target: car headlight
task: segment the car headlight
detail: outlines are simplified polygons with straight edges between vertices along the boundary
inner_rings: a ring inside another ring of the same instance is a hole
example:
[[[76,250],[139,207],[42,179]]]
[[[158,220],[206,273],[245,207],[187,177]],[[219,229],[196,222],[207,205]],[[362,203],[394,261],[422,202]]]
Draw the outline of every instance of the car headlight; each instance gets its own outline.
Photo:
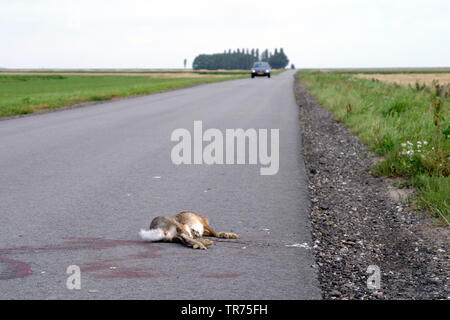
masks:
[[[269,73],[269,71],[270,70],[266,69],[266,73]]]
[[[257,72],[253,69],[250,71],[253,73]]]

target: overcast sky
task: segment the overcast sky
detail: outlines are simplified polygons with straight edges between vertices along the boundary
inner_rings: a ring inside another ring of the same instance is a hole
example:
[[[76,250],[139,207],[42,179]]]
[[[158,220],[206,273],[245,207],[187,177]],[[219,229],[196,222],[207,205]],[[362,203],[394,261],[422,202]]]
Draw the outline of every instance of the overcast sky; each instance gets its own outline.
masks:
[[[283,47],[289,59],[298,68],[311,67],[391,67],[450,66],[450,0],[436,0],[323,0],[221,1],[123,0],[119,1],[81,0],[74,1],[58,0],[0,0],[0,67],[17,68],[181,68],[185,57],[190,67],[196,54],[222,52],[226,49],[247,48],[273,49]]]

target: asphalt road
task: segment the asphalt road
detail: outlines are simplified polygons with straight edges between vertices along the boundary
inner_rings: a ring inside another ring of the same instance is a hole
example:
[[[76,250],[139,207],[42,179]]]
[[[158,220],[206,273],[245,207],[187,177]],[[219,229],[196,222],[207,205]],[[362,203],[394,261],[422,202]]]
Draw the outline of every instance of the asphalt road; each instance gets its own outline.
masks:
[[[262,78],[235,80],[116,101],[58,112],[0,121],[0,299],[301,299],[321,298],[311,248],[308,193],[302,153],[298,111],[293,90],[293,71],[287,71],[270,79]],[[170,140],[171,132],[180,127],[193,132],[193,120],[203,120],[203,129],[216,128],[225,133],[225,129],[280,129],[280,168],[276,175],[260,176],[260,165],[174,165],[171,160],[171,150],[176,143]],[[210,218],[211,225],[218,231],[233,231],[240,235],[239,240],[219,240],[206,251],[193,250],[179,244],[163,243],[144,243],[138,240],[138,231],[148,226],[152,218],[158,215],[173,215],[182,210],[192,210]],[[81,290],[68,290],[66,268],[75,264],[81,268]]]

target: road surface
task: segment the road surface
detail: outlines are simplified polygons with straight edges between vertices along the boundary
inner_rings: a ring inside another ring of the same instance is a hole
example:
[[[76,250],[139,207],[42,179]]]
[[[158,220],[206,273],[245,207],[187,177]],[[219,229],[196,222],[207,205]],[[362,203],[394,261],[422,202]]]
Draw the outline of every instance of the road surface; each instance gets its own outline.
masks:
[[[262,78],[235,80],[103,103],[97,105],[15,119],[0,121],[0,299],[317,299],[320,295],[311,247],[308,192],[302,153],[298,110],[293,93],[293,71],[287,71],[270,79]],[[193,133],[194,120],[202,120],[203,128],[229,129],[280,129],[280,166],[277,175],[260,175],[261,165],[175,165],[171,160],[171,151],[176,143],[169,139],[175,129],[184,128]],[[192,210],[208,217],[213,227],[219,231],[233,231],[241,236],[236,240],[219,240],[206,251],[193,250],[179,244],[165,243],[144,243],[138,240],[138,231],[148,226],[152,218],[158,215],[173,215],[182,210]],[[81,289],[67,290],[67,267],[77,265],[81,271]]]

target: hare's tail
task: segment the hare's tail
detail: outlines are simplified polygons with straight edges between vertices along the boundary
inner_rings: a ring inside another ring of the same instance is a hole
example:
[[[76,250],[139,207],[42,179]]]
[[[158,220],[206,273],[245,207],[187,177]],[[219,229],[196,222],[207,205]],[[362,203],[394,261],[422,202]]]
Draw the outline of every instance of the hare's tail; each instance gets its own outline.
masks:
[[[163,240],[164,236],[164,235],[163,231],[159,228],[155,229],[153,229],[147,230],[141,229],[140,233],[139,231],[139,236],[140,236],[142,240],[147,241],[153,242],[154,241],[159,241]]]

